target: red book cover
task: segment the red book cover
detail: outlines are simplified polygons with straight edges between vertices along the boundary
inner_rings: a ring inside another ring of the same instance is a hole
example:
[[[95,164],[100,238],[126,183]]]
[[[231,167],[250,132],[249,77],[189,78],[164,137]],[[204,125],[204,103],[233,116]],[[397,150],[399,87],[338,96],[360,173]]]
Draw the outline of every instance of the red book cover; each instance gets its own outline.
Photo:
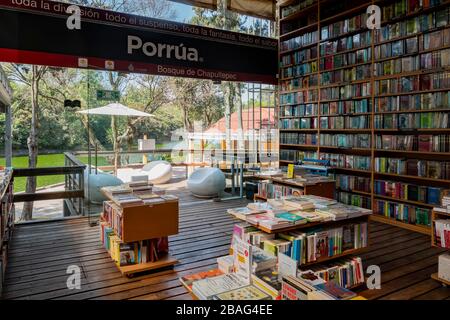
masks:
[[[420,84],[420,90],[430,90],[431,88],[431,78],[429,74],[423,74],[425,75],[421,75]]]
[[[432,150],[432,135],[420,135],[418,138],[419,141],[418,146],[418,151],[423,152],[431,152]]]

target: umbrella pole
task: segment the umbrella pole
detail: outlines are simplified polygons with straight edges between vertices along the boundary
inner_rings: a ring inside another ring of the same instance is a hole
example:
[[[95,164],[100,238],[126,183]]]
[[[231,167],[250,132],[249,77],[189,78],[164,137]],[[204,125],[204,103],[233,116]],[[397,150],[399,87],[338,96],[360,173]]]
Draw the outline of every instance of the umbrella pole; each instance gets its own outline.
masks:
[[[114,162],[114,175],[117,176],[118,164],[118,151],[117,136],[116,117],[114,116],[112,116],[111,124],[112,128],[113,136],[113,140]]]

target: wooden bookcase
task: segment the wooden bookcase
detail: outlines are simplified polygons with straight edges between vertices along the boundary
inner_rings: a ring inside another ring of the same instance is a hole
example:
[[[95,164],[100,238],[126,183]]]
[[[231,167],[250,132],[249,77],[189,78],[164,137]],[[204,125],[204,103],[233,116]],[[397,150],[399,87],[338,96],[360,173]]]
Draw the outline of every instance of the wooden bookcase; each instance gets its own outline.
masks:
[[[315,183],[313,184],[301,183],[286,181],[280,177],[258,176],[254,176],[251,178],[256,179],[263,181],[266,180],[275,185],[279,185],[301,190],[304,195],[315,195],[324,197],[334,199],[335,195],[335,181],[331,181]],[[254,195],[255,200],[267,200],[267,198],[259,194]]]
[[[446,211],[445,209],[437,208],[435,208],[432,212],[432,222],[431,229],[432,227],[431,238],[431,243],[432,247],[442,248],[441,246],[436,243],[435,234],[435,221],[438,219],[450,219],[450,211]],[[438,273],[432,273],[431,278],[438,281],[447,286],[450,286],[450,282],[446,280],[439,278]]]
[[[151,205],[147,204],[128,206],[123,207],[115,201],[114,195],[109,192],[108,188],[103,188],[102,192],[109,200],[113,202],[112,206],[118,212],[120,212],[121,236],[117,235],[123,243],[129,243],[164,237],[177,234],[179,223],[179,207],[178,200],[172,200]],[[156,259],[158,261],[134,264],[118,267],[122,274],[127,276],[131,276],[137,273],[164,268],[172,266],[179,261],[171,257],[168,253]],[[109,222],[102,222],[107,224],[111,226]]]
[[[450,115],[449,95],[450,91],[449,81],[432,84],[434,77],[448,80],[450,76],[450,66],[441,57],[449,52],[450,42],[449,0],[429,1],[434,6],[412,9],[408,7],[408,1],[404,0],[405,10],[395,5],[402,1],[384,0],[368,0],[347,1],[316,0],[297,11],[292,11],[289,15],[283,14],[283,9],[305,1],[299,0],[287,0],[279,3],[279,27],[280,33],[279,60],[280,66],[279,79],[280,159],[281,166],[296,162],[301,152],[307,157],[331,158],[335,170],[337,185],[337,199],[350,205],[355,199],[374,210],[373,219],[427,234],[431,233],[431,210],[436,204],[418,200],[407,200],[375,192],[381,182],[395,182],[421,187],[450,188],[449,166],[450,158],[449,146],[450,126],[437,123],[432,117],[440,113]],[[426,170],[423,177],[416,174],[406,174],[407,170],[379,170],[375,163],[382,164],[381,158],[418,160],[430,167],[433,161],[447,164],[445,176],[430,178],[430,171]],[[378,5],[381,9],[381,30],[369,30],[361,17],[358,27],[344,32],[337,32],[332,28],[325,32],[326,27],[366,13],[368,5]],[[415,224],[409,219],[396,216],[395,211],[385,215],[384,204],[400,207],[408,206],[424,219],[423,223]],[[346,176],[365,180],[364,188],[342,188],[340,181]],[[418,147],[418,139],[426,137],[443,141],[437,147],[430,143],[435,152],[424,151]],[[423,16],[434,15],[428,29],[421,29]],[[400,141],[410,135],[412,148],[406,148]],[[440,33],[440,40],[430,45],[429,39]],[[434,19],[447,10],[446,21]],[[295,37],[307,39],[301,43],[293,44]],[[405,126],[414,116],[413,125]],[[388,8],[392,8],[393,14],[388,17]],[[336,159],[338,155],[342,158],[340,164]],[[395,125],[390,127],[390,116]],[[398,143],[387,144],[390,140]],[[355,36],[359,44],[354,43]],[[332,42],[338,42],[334,48]],[[439,97],[446,100],[439,102]]]

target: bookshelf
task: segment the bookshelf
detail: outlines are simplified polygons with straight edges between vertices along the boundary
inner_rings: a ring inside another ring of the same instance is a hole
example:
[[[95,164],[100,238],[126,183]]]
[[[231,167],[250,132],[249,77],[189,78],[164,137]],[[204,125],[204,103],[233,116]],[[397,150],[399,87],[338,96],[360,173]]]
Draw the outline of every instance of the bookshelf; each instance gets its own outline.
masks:
[[[354,243],[352,248],[342,249],[342,252],[337,252],[331,255],[322,256],[317,258],[313,261],[304,261],[299,266],[300,269],[305,270],[310,267],[315,266],[329,262],[332,262],[343,258],[355,256],[364,253],[370,244],[368,239],[369,229],[369,216],[371,215],[365,214],[365,215],[338,220],[311,222],[298,225],[293,225],[286,227],[273,229],[269,229],[259,224],[256,224],[238,215],[234,215],[231,211],[230,214],[239,219],[246,222],[267,234],[289,234],[289,232],[302,232],[306,234],[312,234],[312,232],[319,230],[323,231],[339,229],[340,228],[353,228],[357,225],[365,225],[364,232],[362,227],[360,227],[359,232],[364,233],[366,236],[365,244],[360,243],[361,246],[357,245]],[[307,245],[305,245],[305,250],[307,250]]]
[[[10,239],[11,239],[14,226],[15,216],[13,198],[13,183],[12,170],[7,169],[5,170],[0,170],[0,297],[1,295],[3,282],[8,260],[8,248]]]
[[[260,175],[256,175],[251,178],[260,180],[258,183],[258,190],[261,191],[261,186],[267,189],[267,184],[284,187],[290,189],[290,193],[295,194],[297,191],[304,195],[314,195],[321,196],[327,198],[335,198],[335,181],[332,180],[328,181],[304,183],[302,182],[293,181],[284,177],[276,177]],[[259,193],[254,195],[255,200],[267,200],[267,195],[264,194],[268,192]]]
[[[178,222],[179,216],[178,203],[178,199],[158,199],[159,201],[151,203],[123,204],[118,200],[118,196],[114,194],[111,188],[102,188],[101,191],[109,200],[104,202],[102,218],[100,225],[102,242],[123,275],[130,277],[138,273],[170,267],[179,262],[168,254],[168,235],[174,235],[178,233]],[[122,255],[126,255],[128,251],[132,251],[133,261],[129,263],[122,264]]]
[[[329,159],[335,169],[337,192],[337,199],[348,204],[359,205],[373,209],[372,219],[426,234],[431,233],[431,212],[439,193],[450,187],[450,46],[450,1],[367,0],[343,1],[316,0],[312,1],[294,0],[280,3],[279,100],[280,140],[280,166],[295,163],[303,157]],[[381,29],[369,30],[365,24],[367,7],[373,4],[381,8]],[[382,182],[403,190],[400,184],[411,186],[411,192],[405,191],[400,195],[380,188]],[[355,181],[365,179],[364,188],[354,188]],[[285,10],[285,6],[297,6],[297,10]],[[352,181],[343,181],[347,175]]]
[[[431,226],[432,230],[431,235],[431,243],[432,247],[441,248],[443,248],[438,243],[436,240],[436,228],[435,221],[439,219],[450,219],[450,210],[448,210],[444,208],[435,208],[432,212],[432,222]],[[446,286],[450,286],[450,281],[440,278],[438,272],[431,274],[431,278],[442,283],[442,284]]]

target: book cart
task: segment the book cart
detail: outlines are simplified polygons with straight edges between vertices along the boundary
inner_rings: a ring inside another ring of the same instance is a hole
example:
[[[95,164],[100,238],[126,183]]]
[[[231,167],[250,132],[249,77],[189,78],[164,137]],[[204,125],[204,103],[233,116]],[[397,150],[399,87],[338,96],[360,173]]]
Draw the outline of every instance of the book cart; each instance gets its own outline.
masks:
[[[330,160],[336,174],[337,200],[348,204],[355,203],[357,198],[367,208],[374,209],[371,219],[430,235],[431,210],[438,204],[440,189],[447,188],[450,181],[450,132],[448,96],[450,87],[448,82],[450,37],[449,1],[365,0],[343,1],[319,0],[287,0],[279,2],[279,76],[280,166],[298,162],[302,153],[304,157]],[[368,5],[378,5],[381,10],[381,28],[372,30],[366,26]],[[399,187],[406,195],[399,196],[391,190]]]
[[[435,234],[435,221],[439,219],[450,219],[450,210],[448,210],[444,208],[434,208],[433,212],[432,213],[432,224],[431,243],[432,247],[442,248],[441,247],[438,243],[437,243]],[[439,278],[437,271],[436,273],[431,274],[431,278],[440,282],[444,285],[446,286],[450,286],[450,281],[448,281],[444,279]]]
[[[109,188],[102,188],[102,192],[110,201],[103,206],[110,205],[117,215],[115,224],[119,226],[120,231],[115,233],[119,238],[121,243],[133,243],[145,241],[151,241],[167,237],[178,233],[179,209],[178,199],[174,200],[167,200],[161,203],[129,205],[125,206],[121,205]],[[111,248],[108,251],[122,274],[131,278],[134,274],[170,267],[176,264],[178,260],[172,257],[167,253],[160,255],[151,262],[130,264],[122,267],[113,256]],[[107,222],[103,220],[101,224],[112,227],[112,222]],[[113,229],[117,230],[117,227]]]

